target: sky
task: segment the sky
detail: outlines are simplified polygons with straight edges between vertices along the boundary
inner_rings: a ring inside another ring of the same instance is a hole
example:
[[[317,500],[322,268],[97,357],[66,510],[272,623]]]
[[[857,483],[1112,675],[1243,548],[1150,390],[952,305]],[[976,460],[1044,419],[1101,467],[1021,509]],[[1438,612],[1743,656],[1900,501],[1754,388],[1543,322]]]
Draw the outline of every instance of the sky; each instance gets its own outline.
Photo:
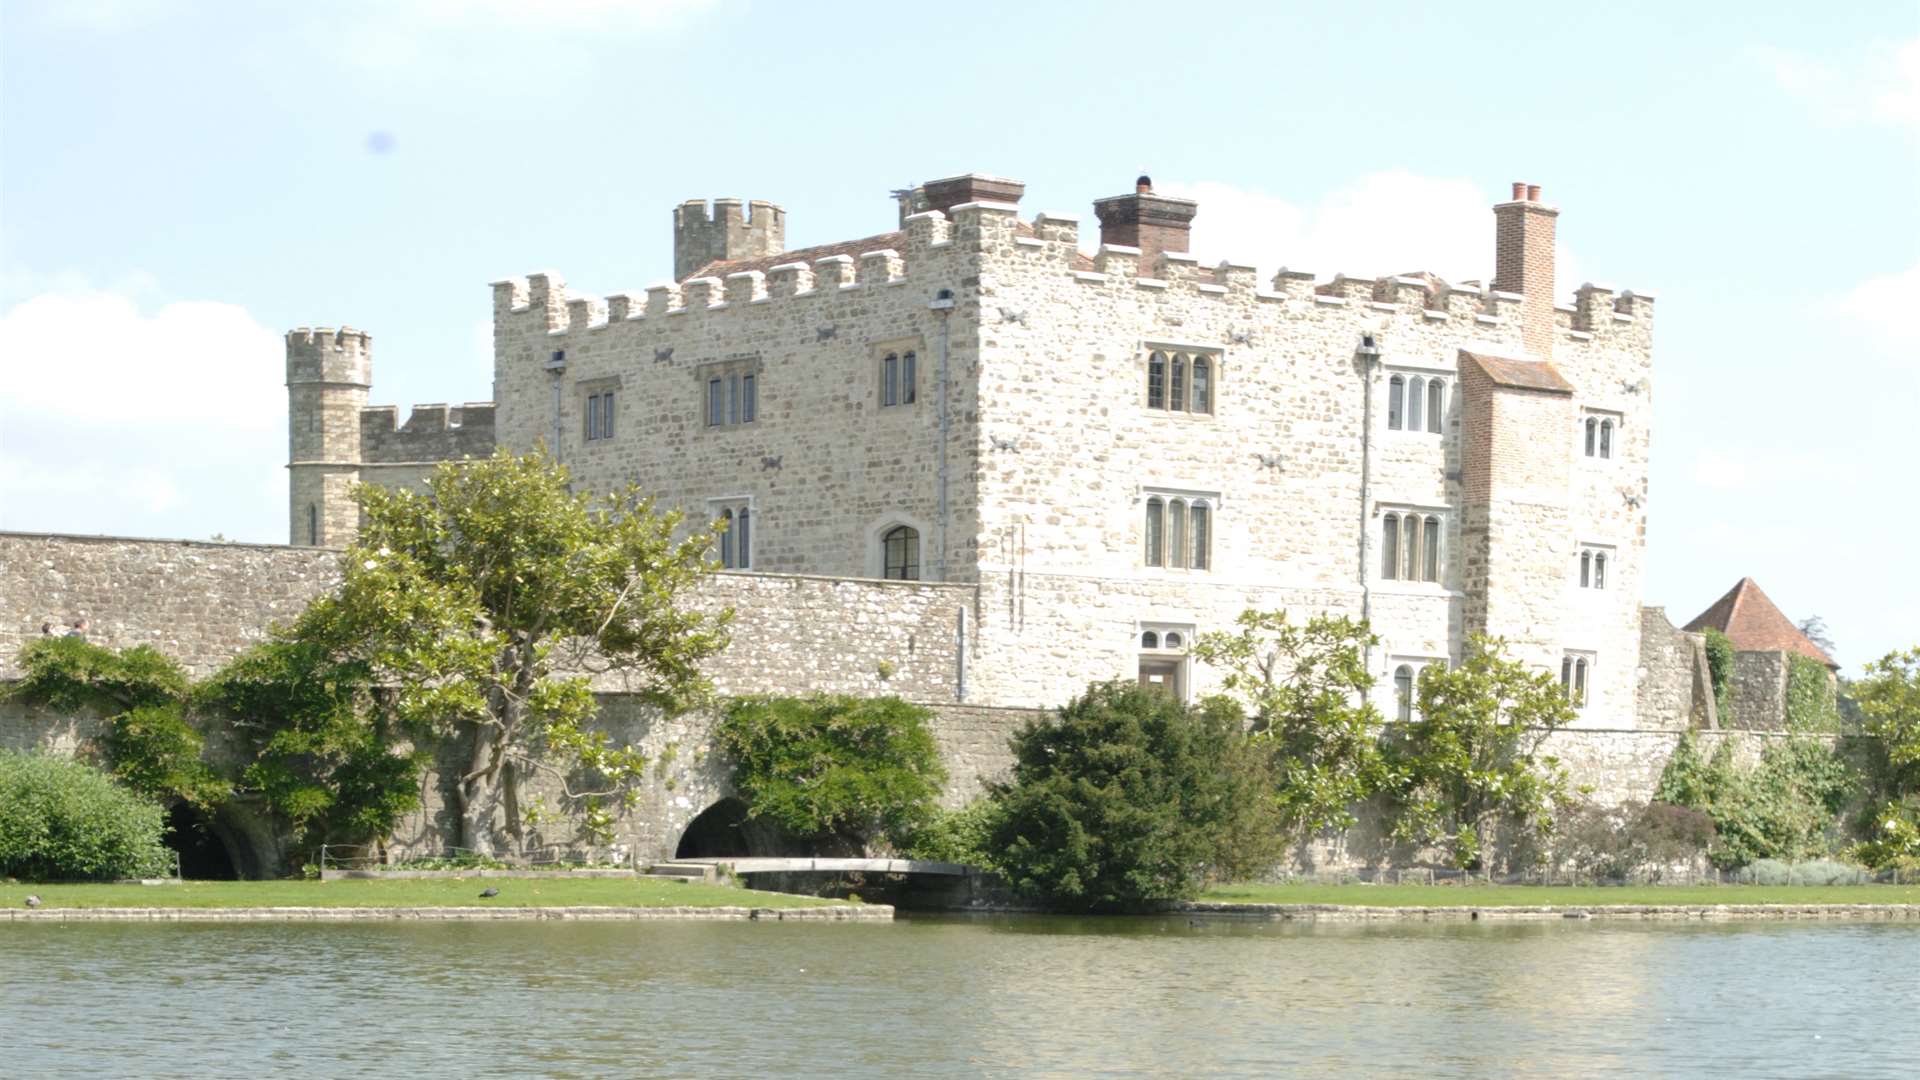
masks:
[[[1658,294],[1647,601],[1682,623],[1749,575],[1793,618],[1823,617],[1846,669],[1920,641],[1920,490],[1913,467],[1920,390],[1920,3],[1308,4],[810,4],[722,0],[338,0],[297,5],[171,0],[0,0],[0,529],[285,542],[285,329],[346,323],[374,334],[375,404],[490,399],[490,281],[552,267],[589,294],[643,288],[671,273],[671,207],[693,196],[768,199],[786,207],[789,248],[892,229],[891,189],[972,170],[1024,179],[1023,211],[1077,212],[1093,245],[1092,199],[1127,192],[1137,172],[1201,203],[1192,241],[1198,255],[1334,275],[1430,270],[1459,279],[1491,275],[1494,204],[1515,179],[1541,184],[1560,216],[1560,289],[1590,280]]]

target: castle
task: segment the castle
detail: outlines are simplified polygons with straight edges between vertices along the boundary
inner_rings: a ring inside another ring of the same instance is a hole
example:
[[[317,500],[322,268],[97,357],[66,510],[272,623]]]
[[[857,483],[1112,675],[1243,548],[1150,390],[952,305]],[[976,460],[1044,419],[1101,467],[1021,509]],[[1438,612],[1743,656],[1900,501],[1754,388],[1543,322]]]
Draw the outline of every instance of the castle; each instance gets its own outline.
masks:
[[[545,444],[587,489],[611,490],[632,482],[693,517],[727,523],[714,557],[730,572],[969,586],[952,629],[960,643],[952,701],[1011,707],[1055,706],[1096,678],[1135,677],[1192,698],[1215,680],[1186,654],[1195,633],[1226,628],[1247,607],[1364,616],[1383,641],[1370,659],[1385,714],[1406,716],[1419,668],[1457,660],[1469,635],[1501,636],[1518,657],[1558,674],[1588,727],[1686,727],[1697,702],[1697,650],[1642,601],[1650,446],[1653,296],[1587,283],[1561,306],[1554,279],[1557,209],[1524,183],[1495,207],[1492,280],[1450,283],[1425,272],[1373,279],[1282,269],[1264,288],[1250,265],[1203,265],[1187,251],[1197,203],[1155,193],[1148,178],[1094,206],[1101,244],[1084,256],[1078,219],[1056,214],[1021,215],[1022,182],[970,173],[900,192],[896,229],[861,239],[784,252],[786,210],[766,202],[690,201],[674,209],[674,280],[601,298],[574,294],[550,271],[493,283],[494,403],[418,406],[403,426],[393,408],[369,406],[370,338],[357,330],[299,330],[288,335],[291,543],[343,547],[357,527],[352,484],[416,485],[436,462]]]

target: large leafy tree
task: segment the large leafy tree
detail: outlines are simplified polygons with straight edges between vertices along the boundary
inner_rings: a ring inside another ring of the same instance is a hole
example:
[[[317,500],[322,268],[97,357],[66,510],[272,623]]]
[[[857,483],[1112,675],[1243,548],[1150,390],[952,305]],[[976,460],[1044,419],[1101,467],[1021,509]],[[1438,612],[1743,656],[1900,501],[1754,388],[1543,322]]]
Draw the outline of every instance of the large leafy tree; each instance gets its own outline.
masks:
[[[1432,665],[1422,671],[1418,691],[1419,710],[1411,722],[1390,727],[1384,740],[1384,751],[1396,813],[1392,830],[1395,839],[1436,846],[1461,869],[1482,867],[1495,831],[1504,828],[1510,838],[1541,833],[1552,826],[1552,812],[1567,795],[1566,773],[1557,760],[1540,752],[1545,739],[1576,716],[1555,676],[1506,657],[1502,641],[1477,636],[1469,641],[1462,664],[1448,671]]]
[[[1857,853],[1876,865],[1920,866],[1920,646],[1903,652],[1893,652],[1867,665],[1864,678],[1854,683],[1851,689],[1866,732],[1872,791],[1862,825],[1867,839]]]
[[[1199,636],[1193,655],[1224,672],[1221,687],[1251,709],[1255,741],[1271,753],[1275,787],[1282,823],[1296,842],[1353,825],[1353,806],[1373,794],[1385,779],[1376,736],[1382,718],[1369,700],[1375,681],[1366,664],[1365,651],[1379,642],[1362,620],[1322,614],[1296,625],[1284,613],[1247,610],[1237,618],[1238,632],[1217,631]]]
[[[606,823],[605,799],[630,796],[646,762],[635,748],[615,745],[591,724],[598,711],[589,680],[600,675],[661,709],[678,710],[700,699],[708,687],[697,665],[725,646],[728,612],[704,613],[683,603],[688,589],[708,573],[711,536],[698,530],[676,541],[680,513],[660,513],[637,488],[603,498],[570,490],[567,470],[540,452],[518,457],[503,450],[488,460],[443,464],[431,475],[426,494],[362,486],[358,491],[364,525],[345,558],[342,587],[312,604],[281,638],[325,649],[330,664],[361,669],[402,730],[430,730],[461,739],[466,755],[453,784],[462,846],[484,853],[497,852],[522,823],[507,819],[510,789],[537,773],[547,773],[582,810],[590,830]]]

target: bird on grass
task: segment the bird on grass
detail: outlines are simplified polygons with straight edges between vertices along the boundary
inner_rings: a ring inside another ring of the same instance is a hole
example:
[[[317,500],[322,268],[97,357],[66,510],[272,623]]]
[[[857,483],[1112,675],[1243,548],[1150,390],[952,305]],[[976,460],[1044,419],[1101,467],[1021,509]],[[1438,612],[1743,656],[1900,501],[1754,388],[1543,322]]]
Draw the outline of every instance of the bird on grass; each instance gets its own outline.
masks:
[[[489,887],[478,895],[482,898],[492,898],[499,895],[499,890],[494,887]]]
[[[42,899],[36,895],[28,895],[25,899],[25,906],[29,908],[37,908],[42,905]]]

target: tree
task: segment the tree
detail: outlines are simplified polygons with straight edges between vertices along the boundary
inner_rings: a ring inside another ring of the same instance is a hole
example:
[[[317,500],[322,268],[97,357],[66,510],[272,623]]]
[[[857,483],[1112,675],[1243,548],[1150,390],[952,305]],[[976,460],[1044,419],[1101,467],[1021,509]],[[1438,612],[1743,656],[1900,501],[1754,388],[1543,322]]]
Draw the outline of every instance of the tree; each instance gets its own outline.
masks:
[[[717,742],[734,760],[734,786],[749,806],[749,817],[767,817],[792,834],[856,851],[879,839],[901,847],[936,816],[936,801],[946,777],[925,709],[893,697],[862,699],[842,695],[806,697],[748,698],[732,702],[717,731]]]
[[[1552,810],[1567,797],[1566,773],[1555,758],[1539,754],[1545,739],[1576,717],[1565,690],[1550,673],[1532,670],[1505,656],[1503,641],[1476,636],[1468,642],[1463,663],[1448,671],[1432,665],[1422,671],[1418,689],[1419,709],[1411,722],[1389,728],[1384,744],[1389,790],[1396,807],[1391,833],[1397,840],[1438,846],[1455,866],[1468,870],[1483,867],[1495,829],[1505,827],[1509,839],[1542,834],[1552,826]]]
[[[314,602],[279,640],[315,644],[333,665],[360,664],[398,725],[464,738],[467,758],[453,782],[461,846],[491,855],[509,791],[536,771],[553,776],[567,799],[583,806],[590,831],[605,825],[604,799],[631,796],[646,760],[635,748],[617,746],[589,726],[598,712],[589,677],[607,676],[662,710],[683,709],[707,692],[698,662],[725,647],[728,613],[706,614],[681,605],[687,591],[709,571],[710,534],[697,531],[677,541],[680,513],[659,514],[638,488],[603,498],[569,491],[567,470],[540,451],[519,457],[502,450],[487,460],[441,464],[430,477],[426,494],[364,486],[357,489],[364,525],[345,558],[342,587]],[[522,822],[508,820],[505,827],[517,837]]]
[[[1375,680],[1366,666],[1366,650],[1379,644],[1364,622],[1343,616],[1317,615],[1301,626],[1290,623],[1285,612],[1245,611],[1238,617],[1239,631],[1202,634],[1195,643],[1194,656],[1226,672],[1221,685],[1251,708],[1256,738],[1272,753],[1276,795],[1283,825],[1297,843],[1317,834],[1344,829],[1354,824],[1352,806],[1373,794],[1385,778],[1376,736],[1383,720],[1369,699]]]
[[[1838,651],[1826,623],[1819,614],[1809,616],[1798,623],[1797,628],[1801,633],[1831,657]]]
[[[103,772],[73,759],[0,750],[0,877],[15,876],[29,880],[95,880],[158,876],[172,872],[173,855],[165,846],[166,816],[159,802],[115,783]]]
[[[1111,909],[1151,899],[1189,897],[1208,878],[1241,874],[1268,865],[1278,855],[1265,761],[1244,736],[1245,714],[1230,700],[1216,697],[1192,708],[1129,681],[1095,684],[1051,718],[1030,723],[1012,737],[1015,764],[1010,781],[990,785],[992,861],[1017,891],[1069,909]]]
[[[1856,853],[1873,865],[1920,866],[1920,646],[1903,652],[1891,652],[1866,666],[1864,677],[1853,684],[1853,696],[1863,721],[1868,739],[1870,788],[1868,810],[1861,823],[1867,838]]]

